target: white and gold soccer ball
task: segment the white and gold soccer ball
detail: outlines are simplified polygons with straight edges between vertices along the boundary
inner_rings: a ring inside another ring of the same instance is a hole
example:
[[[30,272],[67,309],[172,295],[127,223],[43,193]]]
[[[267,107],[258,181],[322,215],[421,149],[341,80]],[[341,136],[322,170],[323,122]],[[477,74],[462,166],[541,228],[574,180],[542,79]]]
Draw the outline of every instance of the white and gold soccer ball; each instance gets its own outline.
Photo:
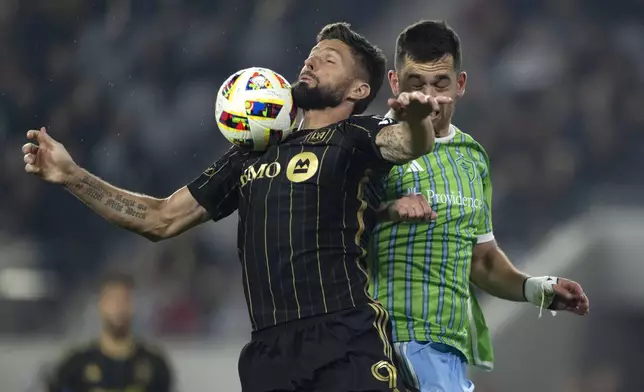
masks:
[[[265,68],[253,67],[238,71],[227,79],[220,88],[216,100],[215,113],[218,127],[222,134],[233,144],[255,151],[263,151],[287,137],[293,128],[298,110],[293,103],[290,84],[280,74]]]

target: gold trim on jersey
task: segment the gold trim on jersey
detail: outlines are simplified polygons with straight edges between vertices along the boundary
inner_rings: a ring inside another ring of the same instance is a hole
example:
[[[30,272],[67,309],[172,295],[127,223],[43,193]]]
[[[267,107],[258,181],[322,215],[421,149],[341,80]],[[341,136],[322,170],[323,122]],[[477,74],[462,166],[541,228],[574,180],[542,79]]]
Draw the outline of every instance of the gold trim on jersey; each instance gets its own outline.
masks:
[[[274,294],[272,289],[272,285],[269,261],[268,258],[267,230],[268,204],[268,196],[269,198],[272,182],[275,176],[270,178],[267,192],[265,197],[264,224],[265,258],[269,287],[269,291],[271,295],[272,303],[274,308],[273,313],[274,324],[277,324],[276,313],[276,307]],[[275,150],[277,150],[277,155],[275,161],[279,161],[279,148]]]
[[[355,308],[355,302],[353,294],[353,290],[351,284],[351,280],[349,276],[347,264],[347,250],[345,238],[345,230],[347,229],[346,220],[346,211],[347,193],[345,190],[343,198],[343,226],[341,231],[341,235],[342,243],[344,249],[343,256],[343,263],[345,274],[347,280],[349,291],[350,297],[353,305]],[[343,183],[343,189],[345,189],[348,172],[350,165],[347,165],[345,169],[345,175]],[[355,147],[352,152],[352,154],[355,154]]]
[[[371,371],[373,376],[379,381],[388,383],[389,388],[391,388],[393,392],[400,392],[397,388],[397,370],[394,365],[389,362],[383,360],[371,366]]]
[[[250,286],[248,275],[247,260],[246,251],[243,251],[243,265],[246,282],[248,298],[248,305],[251,322],[254,329],[257,325],[256,321],[254,317],[253,305]],[[248,211],[249,207],[247,207],[244,228],[244,242],[247,242],[248,226]],[[249,200],[252,193],[252,186],[248,189],[249,195]]]
[[[387,358],[392,359],[393,349],[391,345],[386,332],[389,324],[389,316],[387,311],[380,304],[376,303],[369,303],[368,305],[373,309],[376,315],[373,324],[375,329],[376,329],[383,344],[383,352]]]
[[[328,144],[325,148],[321,158],[317,174],[317,202],[316,225],[316,248],[319,278],[323,301],[325,312],[328,312],[326,297],[322,276],[320,256],[319,234],[320,212],[320,178],[322,170],[322,166],[327,152],[330,146]]]
[[[301,309],[298,297],[296,283],[294,268],[293,258],[294,254],[293,241],[292,231],[293,205],[293,181],[290,181],[289,212],[289,243],[291,252],[289,260],[290,260],[292,275],[293,290],[297,306],[298,315],[298,319],[301,318]],[[300,153],[295,156],[300,155],[304,150],[304,145],[302,145]]]
[[[357,200],[361,203],[356,215],[358,227],[354,240],[357,247],[361,250],[361,254],[356,261],[357,267],[366,277],[366,283],[364,287],[364,292],[367,298],[374,303],[379,303],[368,293],[369,279],[370,281],[369,275],[361,264],[361,260],[365,258],[367,254],[367,250],[361,246],[360,241],[365,229],[364,218],[364,211],[367,209],[368,205],[364,197],[364,187],[369,181],[370,169],[367,169],[362,179],[360,180],[357,191]]]

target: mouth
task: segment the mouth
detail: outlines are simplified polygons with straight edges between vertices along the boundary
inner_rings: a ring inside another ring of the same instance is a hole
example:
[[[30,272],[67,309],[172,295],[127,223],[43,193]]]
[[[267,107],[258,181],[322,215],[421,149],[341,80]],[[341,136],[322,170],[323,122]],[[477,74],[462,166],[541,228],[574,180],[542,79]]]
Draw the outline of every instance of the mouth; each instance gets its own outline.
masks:
[[[315,81],[315,79],[312,75],[306,74],[304,74],[300,76],[299,80],[305,82],[310,82]]]

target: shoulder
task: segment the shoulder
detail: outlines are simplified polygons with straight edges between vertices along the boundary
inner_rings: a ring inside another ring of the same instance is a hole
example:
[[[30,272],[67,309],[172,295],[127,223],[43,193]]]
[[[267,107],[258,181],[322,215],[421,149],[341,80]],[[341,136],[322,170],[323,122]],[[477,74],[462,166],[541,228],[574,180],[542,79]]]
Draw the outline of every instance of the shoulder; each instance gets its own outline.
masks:
[[[364,141],[375,141],[375,138],[382,129],[395,124],[396,120],[376,115],[353,115],[344,121],[341,128],[346,135],[355,140]]]
[[[396,120],[378,115],[352,115],[344,122],[347,124],[356,127],[370,128],[375,128],[373,127],[381,128],[390,125],[395,124]]]
[[[73,367],[74,364],[86,362],[90,358],[97,352],[97,343],[93,341],[78,344],[65,348],[59,356],[55,358],[53,363],[54,367],[59,369]]]
[[[144,341],[138,341],[137,345],[141,353],[151,359],[155,360],[166,363],[167,354],[165,349],[161,346],[157,344]]]
[[[481,143],[478,142],[474,137],[467,133],[462,131],[459,127],[454,126],[456,133],[454,140],[457,143],[466,147],[470,149],[471,152],[482,157],[485,161],[489,161],[489,158],[487,152]]]

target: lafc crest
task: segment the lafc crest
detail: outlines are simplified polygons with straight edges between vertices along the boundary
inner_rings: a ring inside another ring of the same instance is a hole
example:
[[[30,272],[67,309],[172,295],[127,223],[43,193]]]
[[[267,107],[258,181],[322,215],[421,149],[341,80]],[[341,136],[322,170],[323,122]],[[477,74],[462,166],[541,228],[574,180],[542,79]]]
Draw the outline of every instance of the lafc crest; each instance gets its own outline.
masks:
[[[87,365],[86,364],[84,371],[84,376],[85,380],[91,383],[97,383],[101,381],[102,379],[102,372],[100,368],[97,364],[91,363]]]
[[[323,130],[316,131],[307,136],[305,140],[306,143],[320,143],[325,141],[327,137],[331,132],[331,131],[327,129],[323,129]]]
[[[153,372],[152,366],[149,360],[145,359],[146,360],[141,360],[135,363],[134,372],[134,376],[137,382],[143,384],[148,384],[152,378]]]

